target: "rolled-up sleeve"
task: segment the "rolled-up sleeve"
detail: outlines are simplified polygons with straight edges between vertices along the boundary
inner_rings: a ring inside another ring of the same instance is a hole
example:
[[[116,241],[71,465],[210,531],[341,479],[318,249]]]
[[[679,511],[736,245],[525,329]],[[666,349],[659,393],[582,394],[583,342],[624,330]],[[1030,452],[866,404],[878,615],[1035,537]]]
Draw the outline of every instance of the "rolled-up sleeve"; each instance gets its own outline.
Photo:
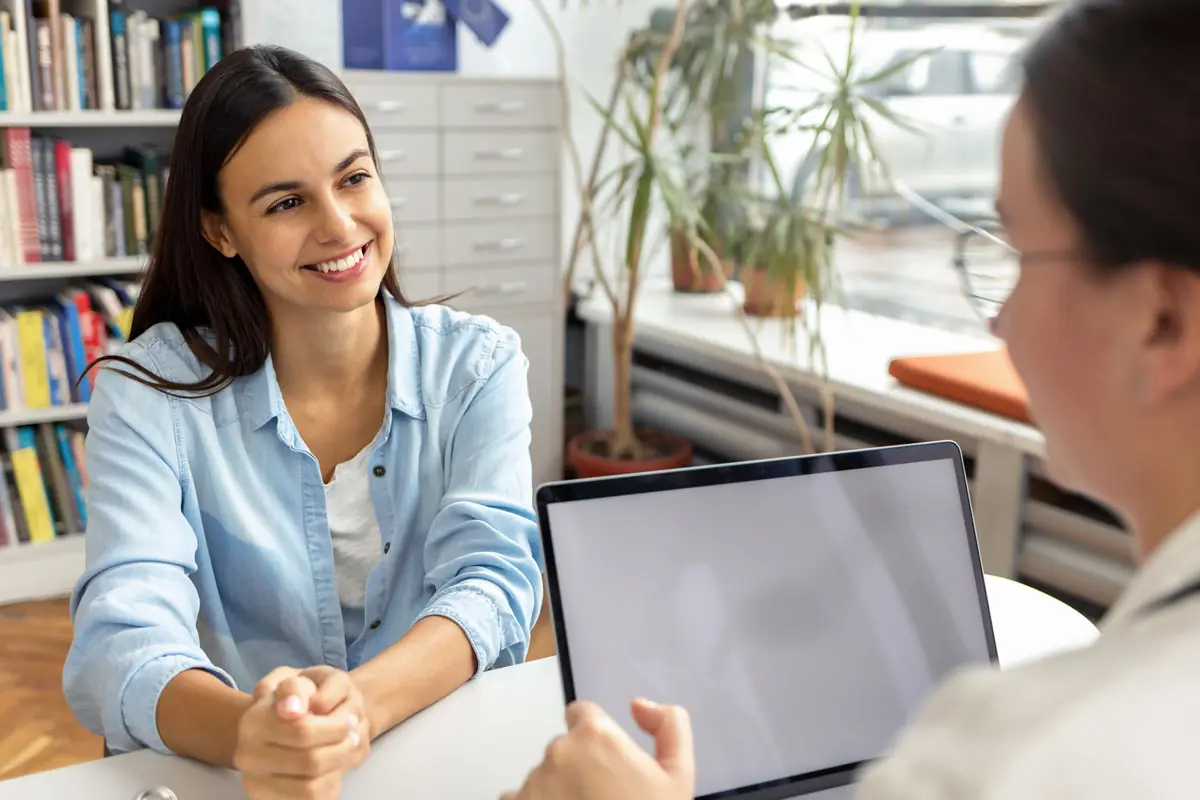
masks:
[[[504,328],[494,350],[491,373],[463,409],[450,439],[446,486],[441,508],[432,523],[425,547],[425,572],[434,594],[421,616],[439,615],[451,619],[463,629],[475,652],[478,672],[523,661],[528,651],[530,632],[542,606],[541,547],[534,508],[530,449],[532,412],[527,383],[527,363],[516,334]]]
[[[85,728],[104,737],[114,752],[148,747],[169,753],[157,730],[157,704],[163,688],[180,672],[196,668],[207,670],[232,686],[232,678],[213,666],[200,647],[196,629],[199,599],[189,576],[196,570],[197,537],[182,511],[184,473],[169,397],[105,368],[98,375],[88,414],[89,431],[86,438],[87,492],[86,569],[71,595],[70,609],[75,633],[63,672],[64,693],[73,713]],[[134,344],[125,353],[154,368],[144,348]]]

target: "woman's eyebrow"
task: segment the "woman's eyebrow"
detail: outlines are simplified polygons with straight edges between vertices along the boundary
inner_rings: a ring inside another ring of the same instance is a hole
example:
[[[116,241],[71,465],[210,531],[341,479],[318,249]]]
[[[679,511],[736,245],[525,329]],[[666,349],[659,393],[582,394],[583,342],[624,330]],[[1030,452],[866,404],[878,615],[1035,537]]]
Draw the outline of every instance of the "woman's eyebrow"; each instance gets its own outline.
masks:
[[[304,187],[304,182],[292,180],[271,183],[262,186],[251,197],[249,203],[252,205],[264,197],[276,193],[295,191]],[[371,155],[368,150],[360,148],[355,150],[335,166],[331,173],[336,174],[346,169],[357,160]]]

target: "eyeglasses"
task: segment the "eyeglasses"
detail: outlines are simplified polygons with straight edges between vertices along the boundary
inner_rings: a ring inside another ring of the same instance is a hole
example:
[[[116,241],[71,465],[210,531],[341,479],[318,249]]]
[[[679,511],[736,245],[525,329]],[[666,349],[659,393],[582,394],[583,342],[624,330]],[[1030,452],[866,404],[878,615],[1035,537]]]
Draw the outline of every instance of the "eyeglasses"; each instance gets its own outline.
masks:
[[[1002,230],[991,231],[974,226],[959,235],[956,240],[953,265],[961,280],[964,292],[971,301],[973,308],[983,321],[988,322],[995,318],[1015,287],[1020,274],[1020,255],[1005,239]]]
[[[958,235],[953,264],[961,280],[964,292],[971,301],[974,309],[983,321],[990,323],[997,316],[1017,285],[1022,267],[1035,262],[1079,258],[1079,251],[1067,249],[1032,253],[1021,253],[1011,246],[998,222],[984,227],[973,226]]]

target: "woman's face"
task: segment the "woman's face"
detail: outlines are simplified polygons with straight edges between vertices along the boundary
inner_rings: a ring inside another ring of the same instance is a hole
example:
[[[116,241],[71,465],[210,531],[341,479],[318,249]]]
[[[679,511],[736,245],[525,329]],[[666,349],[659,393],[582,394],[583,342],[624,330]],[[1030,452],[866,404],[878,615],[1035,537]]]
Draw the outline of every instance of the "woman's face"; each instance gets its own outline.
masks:
[[[1018,284],[996,321],[996,333],[1006,342],[1014,365],[1028,388],[1032,414],[1046,438],[1049,467],[1059,483],[1120,507],[1127,505],[1136,482],[1147,477],[1137,467],[1152,459],[1147,446],[1156,436],[1154,418],[1170,413],[1182,381],[1196,380],[1195,363],[1188,369],[1185,356],[1171,330],[1179,295],[1171,285],[1185,271],[1150,265],[1131,265],[1105,273],[1086,261],[1080,227],[1053,190],[1034,137],[1029,108],[1019,101],[1005,129],[998,206],[1012,244],[1021,253],[1022,263]]]
[[[1057,480],[1077,490],[1100,495],[1106,483],[1104,456],[1113,446],[1106,442],[1129,409],[1130,361],[1124,351],[1123,316],[1115,279],[1102,278],[1082,259],[1080,233],[1074,220],[1055,195],[1042,168],[1026,105],[1018,103],[1008,122],[1003,141],[1000,190],[997,205],[1011,242],[1023,258],[1018,284],[997,319],[996,332],[1006,342],[1013,362],[1028,390],[1032,414],[1046,438],[1049,465]]]
[[[273,314],[289,311],[351,311],[371,303],[376,296],[392,253],[394,236],[389,201],[372,160],[364,127],[350,112],[319,99],[301,98],[262,121],[225,165],[218,176],[223,213],[205,218],[205,230],[210,242],[228,258],[236,254],[243,259]]]

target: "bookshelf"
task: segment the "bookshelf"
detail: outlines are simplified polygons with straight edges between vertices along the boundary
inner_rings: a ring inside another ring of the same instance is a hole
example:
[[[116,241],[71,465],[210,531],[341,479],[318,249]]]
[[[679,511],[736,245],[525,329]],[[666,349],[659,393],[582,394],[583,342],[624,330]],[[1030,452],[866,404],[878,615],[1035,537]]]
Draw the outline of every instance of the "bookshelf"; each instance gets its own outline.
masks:
[[[239,41],[241,8],[272,3],[265,0],[0,0],[0,583],[0,604],[62,595],[68,592],[84,569],[82,435],[86,427],[88,382],[76,383],[82,365],[120,345],[128,332],[130,310],[156,227],[174,136],[186,98],[203,73]],[[260,33],[267,30],[267,17],[255,10],[250,17]]]
[[[86,419],[88,403],[71,403],[69,404],[36,409],[27,409],[0,412],[0,428],[27,426],[48,423],[72,421]]]
[[[85,110],[69,111],[0,112],[0,126],[15,126],[35,128],[59,128],[64,129],[89,128],[173,128],[178,125],[181,111],[168,109],[156,110],[118,111]]]
[[[47,262],[28,264],[0,266],[0,283],[18,282],[36,280],[40,281],[95,277],[131,275],[139,273],[145,267],[145,259],[140,257],[127,257],[84,262]]]
[[[61,596],[68,592],[85,568],[85,541],[81,533],[59,537],[49,542],[19,545],[0,548],[0,605]]]

